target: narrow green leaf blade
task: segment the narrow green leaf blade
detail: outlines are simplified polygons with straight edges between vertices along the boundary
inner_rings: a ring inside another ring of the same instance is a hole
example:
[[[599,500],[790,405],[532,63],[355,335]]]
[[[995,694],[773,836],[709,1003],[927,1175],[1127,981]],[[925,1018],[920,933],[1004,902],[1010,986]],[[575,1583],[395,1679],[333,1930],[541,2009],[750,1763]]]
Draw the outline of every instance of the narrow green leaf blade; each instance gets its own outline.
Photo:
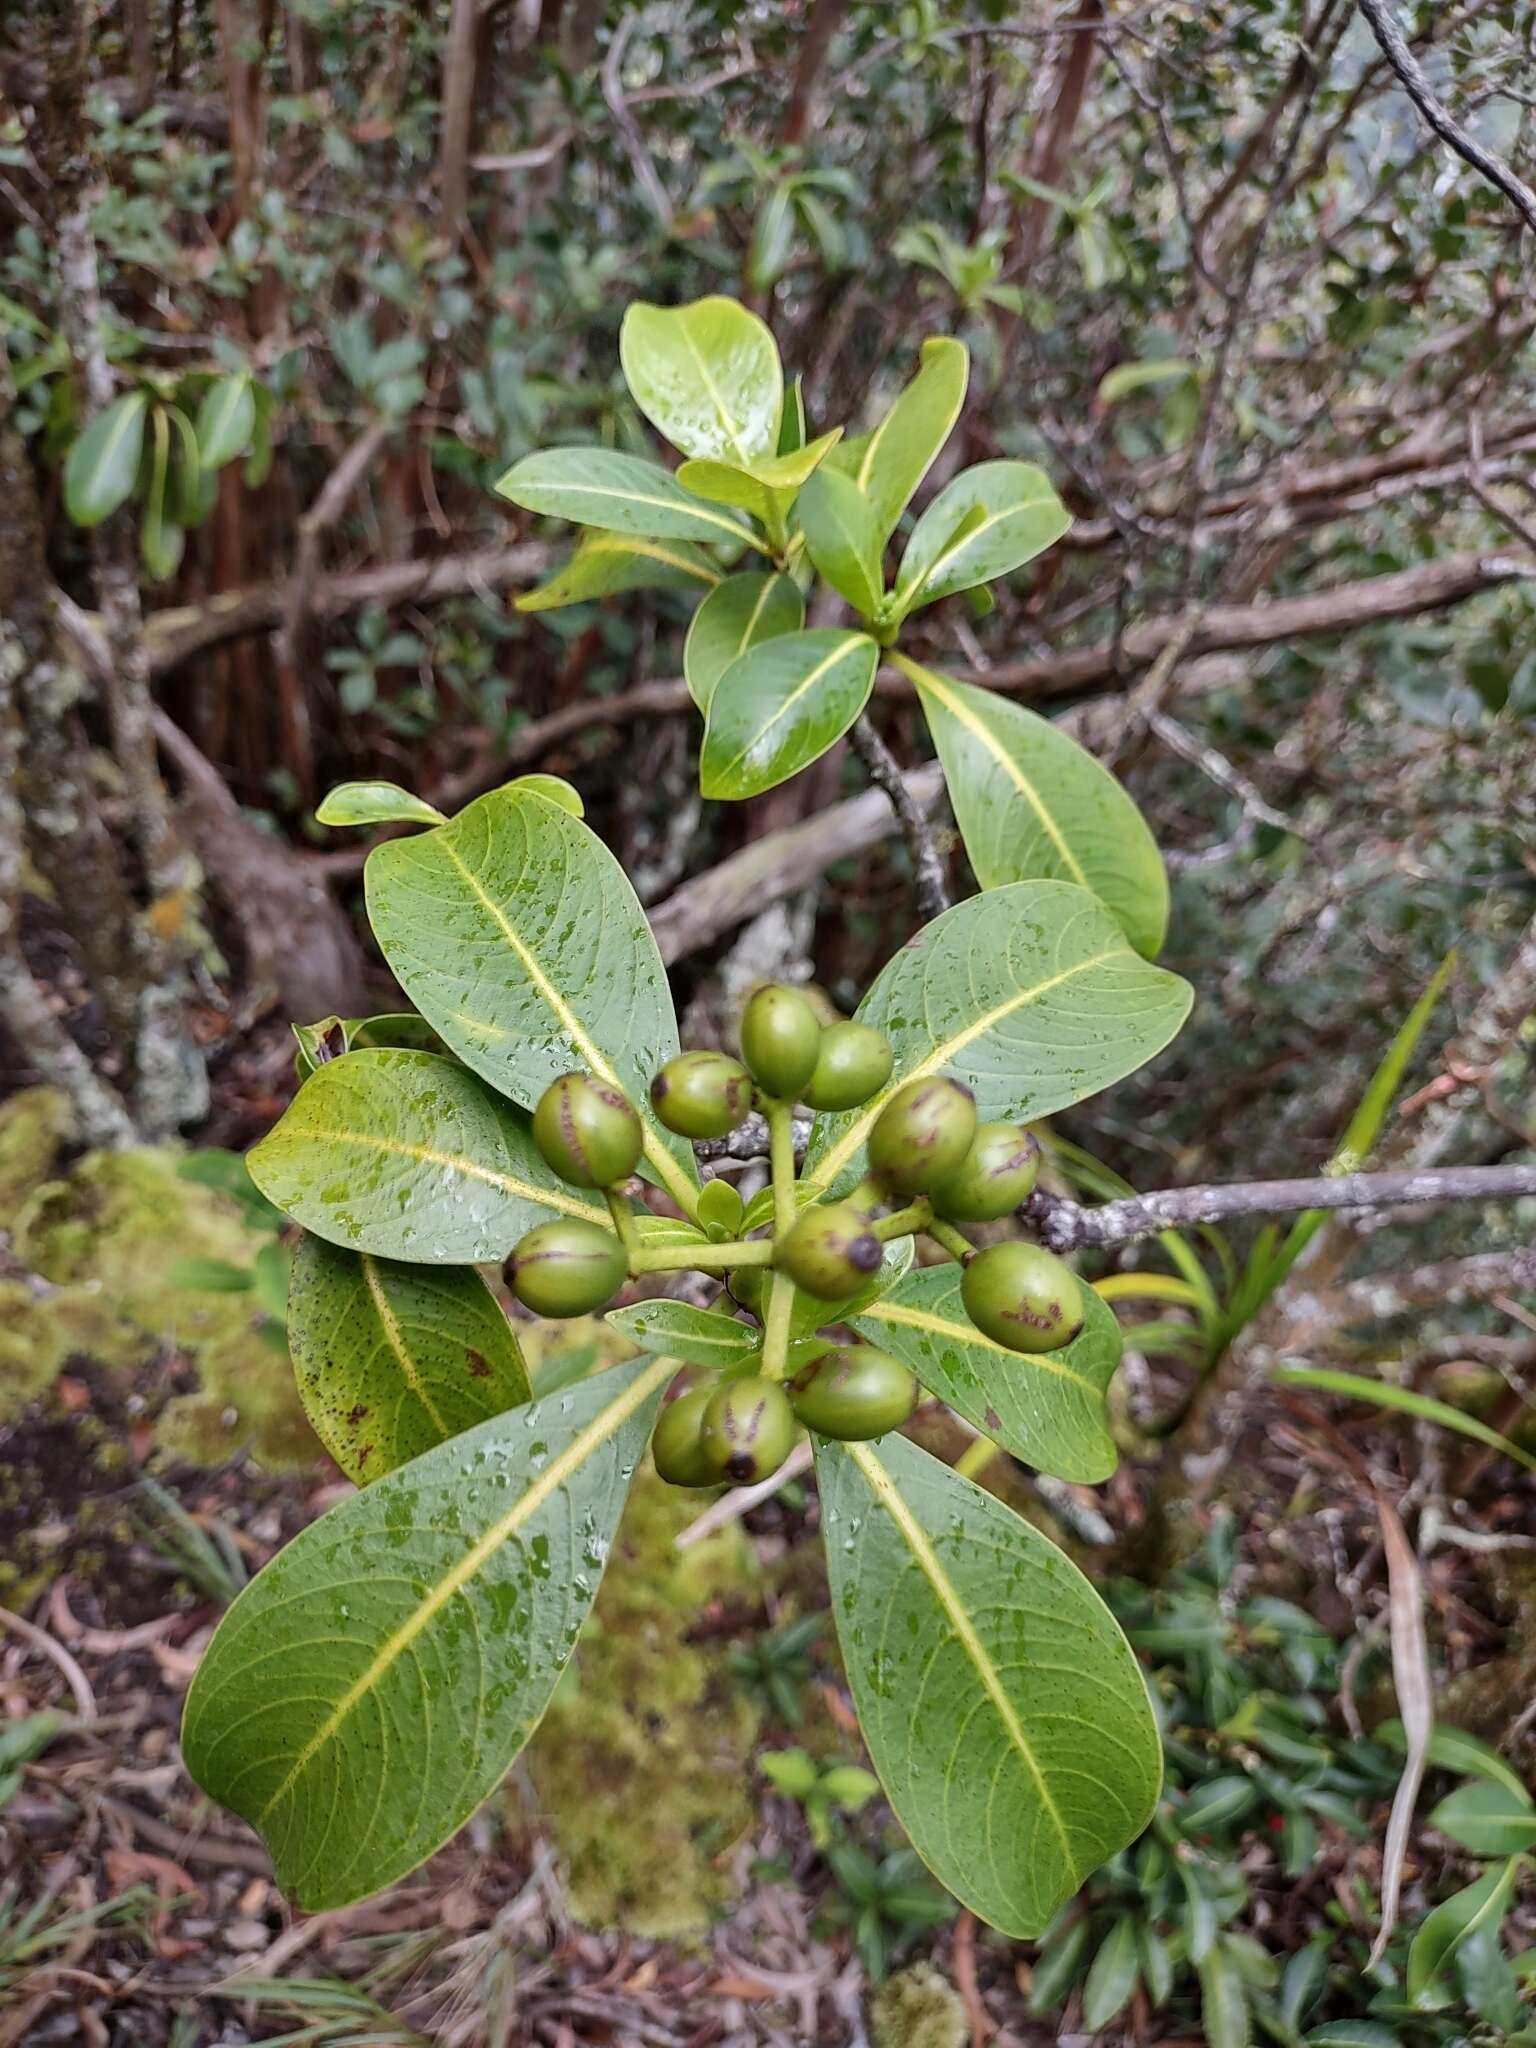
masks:
[[[1085,1321],[1082,1333],[1058,1351],[1030,1356],[1009,1352],[982,1334],[966,1315],[961,1300],[959,1266],[952,1263],[912,1269],[878,1301],[853,1318],[860,1335],[903,1360],[925,1387],[1002,1448],[1039,1470],[1069,1482],[1095,1484],[1114,1472],[1118,1456],[1104,1417],[1104,1393],[1122,1355],[1122,1339],[1115,1315],[1093,1290],[1084,1287]]]
[[[349,782],[335,786],[318,805],[315,814],[318,823],[331,827],[362,826],[396,821],[436,824],[444,822],[444,815],[432,805],[396,783],[381,780]]]
[[[1116,2019],[1129,2003],[1136,1989],[1139,1975],[1139,1960],[1135,1918],[1125,1912],[1116,1918],[1094,1957],[1083,1986],[1082,2024],[1089,2033],[1098,2033]]]
[[[1201,2023],[1207,2048],[1249,2048],[1252,2029],[1247,1991],[1239,1968],[1222,1941],[1218,1940],[1201,1959],[1197,1966],[1201,1992]]]
[[[125,503],[134,489],[143,450],[148,394],[141,389],[123,395],[106,408],[84,430],[71,446],[64,468],[64,498],[67,514],[76,525],[89,528],[100,524]]]
[[[182,1725],[183,1756],[196,1782],[264,1835],[285,1893],[306,1911],[345,1904],[395,1881],[445,1841],[495,1786],[542,1715],[588,1611],[670,1367],[652,1359],[611,1371],[484,1423],[374,1483],[299,1535],[243,1592],[224,1617],[190,1687]]]
[[[609,531],[646,537],[711,542],[751,542],[752,531],[738,515],[691,496],[663,467],[634,456],[593,446],[538,451],[521,459],[494,486],[498,493],[524,509]]]
[[[1035,465],[1009,460],[980,463],[952,480],[922,513],[911,535],[901,563],[896,595],[903,613],[1013,572],[1060,538],[1072,523],[1047,475]]]
[[[874,1119],[894,1089],[913,1078],[947,1073],[974,1089],[982,1118],[1032,1120],[1084,1099],[1138,1068],[1171,1041],[1187,1016],[1192,992],[1182,979],[1141,959],[1103,903],[1073,884],[1043,881],[1008,884],[961,903],[928,924],[879,974],[855,1014],[890,1035],[897,1057],[887,1088],[858,1110],[817,1116],[810,1136],[806,1173],[819,1186],[829,1186],[856,1167]]]
[[[529,1109],[553,1079],[579,1066],[622,1088],[643,1116],[648,1161],[664,1184],[690,1191],[697,1177],[691,1146],[657,1126],[649,1111],[649,1080],[679,1046],[671,995],[653,934],[623,868],[590,827],[534,791],[511,784],[476,801],[438,829],[376,846],[366,865],[365,890],[370,922],[386,960],[413,1003],[460,1060]]]
[[[1428,1817],[1428,1824],[1477,1855],[1487,1857],[1515,1855],[1536,1847],[1536,1810],[1526,1792],[1517,1799],[1507,1787],[1482,1778],[1461,1787],[1439,1802]]]
[[[729,1317],[682,1302],[655,1298],[607,1313],[605,1320],[643,1350],[687,1363],[723,1370],[754,1356],[762,1347],[762,1331]]]
[[[607,1209],[557,1181],[531,1142],[528,1120],[457,1062],[424,1052],[380,1049],[347,1052],[316,1067],[276,1126],[247,1156],[252,1179],[265,1196],[315,1234],[342,1247],[416,1264],[499,1263],[525,1231],[555,1213],[608,1223]]]
[[[289,1287],[287,1332],[299,1391],[311,1424],[340,1469],[362,1486],[477,1424],[530,1400],[532,1389],[511,1324],[484,1281],[471,1267],[426,1268],[348,1251],[307,1233],[294,1256]]]
[[[1507,1906],[1522,1859],[1511,1857],[1507,1862],[1493,1865],[1475,1882],[1435,1907],[1418,1928],[1408,1950],[1405,1984],[1409,2002],[1421,2010],[1432,2010],[1451,2001],[1449,1989],[1440,1980],[1460,1944],[1484,1925],[1498,1925]]]
[[[1517,1799],[1528,1796],[1523,1781],[1507,1760],[1487,1743],[1459,1728],[1437,1721],[1427,1750],[1428,1763],[1455,1773],[1486,1778],[1503,1787]],[[1406,1738],[1401,1720],[1394,1717],[1379,1724],[1372,1732],[1375,1739],[1400,1753],[1406,1749]]]
[[[639,301],[628,306],[620,331],[620,359],[624,377],[639,409],[663,437],[689,457],[718,459],[741,466],[775,452],[783,397],[783,376],[777,346],[765,323],[733,299],[713,295],[670,309]]]
[[[971,865],[983,890],[1040,876],[1072,882],[1090,890],[1108,905],[1138,953],[1155,958],[1166,935],[1170,895],[1161,855],[1144,818],[1123,787],[1091,754],[1047,720],[982,688],[965,685],[928,669],[902,664],[915,684],[941,760],[951,801]]]
[[[879,657],[878,646],[868,635],[835,629],[816,629],[776,636],[753,647],[720,677],[711,698],[700,766],[701,791],[708,798],[742,799],[773,787],[808,766],[848,730],[868,701]]]
[[[719,678],[731,665],[762,640],[800,631],[804,622],[804,600],[792,579],[778,572],[742,572],[726,578],[705,598],[694,614],[684,643],[683,670],[691,697],[700,710],[707,712]]]
[[[815,1446],[834,1613],[864,1738],[896,1815],[933,1873],[984,1921],[1011,1937],[1034,1938],[1090,1872],[1141,1832],[1154,1810],[1161,1779],[1160,1745],[1144,1679],[1121,1630],[1090,1585],[1063,1554],[1002,1504],[898,1435],[871,1444]]]
[[[1452,1430],[1481,1443],[1530,1470],[1536,1471],[1536,1457],[1476,1418],[1442,1401],[1394,1383],[1325,1368],[1309,1368],[1280,1364],[1273,1369],[1278,1383],[1356,1398],[1382,1408],[1396,1410]]]
[[[919,371],[872,432],[834,452],[832,462],[851,476],[871,505],[882,545],[888,541],[905,509],[947,441],[962,410],[968,381],[968,353],[961,341],[935,336],[922,345]]]
[[[823,469],[808,479],[795,504],[812,563],[827,583],[865,618],[872,616],[883,594],[882,539],[873,508],[853,480],[835,469]]]
[[[697,547],[685,541],[654,540],[627,534],[598,531],[584,535],[573,555],[551,578],[515,599],[518,611],[537,613],[642,588],[669,588],[711,591],[721,582],[721,573]]]

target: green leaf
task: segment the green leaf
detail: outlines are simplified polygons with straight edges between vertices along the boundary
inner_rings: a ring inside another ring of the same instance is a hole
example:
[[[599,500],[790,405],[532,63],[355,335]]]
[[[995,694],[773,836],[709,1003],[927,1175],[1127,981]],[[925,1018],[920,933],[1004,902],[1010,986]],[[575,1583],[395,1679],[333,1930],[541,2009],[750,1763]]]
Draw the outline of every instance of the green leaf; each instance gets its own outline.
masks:
[[[347,1904],[400,1878],[445,1841],[493,1789],[542,1715],[587,1613],[670,1366],[650,1360],[606,1373],[481,1424],[381,1479],[299,1534],[231,1605],[198,1669],[183,1713],[182,1754],[196,1782],[262,1833],[287,1896],[306,1911]]]
[[[247,452],[256,429],[257,407],[250,374],[242,372],[216,380],[207,388],[199,407],[196,428],[196,438],[202,465],[209,470],[216,470]]]
[[[1428,1824],[1477,1855],[1487,1857],[1514,1855],[1536,1847],[1536,1810],[1526,1792],[1518,1798],[1505,1786],[1483,1779],[1462,1786],[1439,1802],[1428,1817]]]
[[[744,510],[771,527],[777,517],[781,521],[799,489],[839,441],[843,430],[836,427],[806,446],[775,456],[760,458],[742,467],[711,459],[686,460],[677,471],[678,481],[698,496]]]
[[[307,1233],[295,1254],[290,1277],[287,1326],[298,1389],[311,1425],[335,1461],[358,1485],[365,1485],[476,1424],[530,1400],[532,1387],[509,1318],[472,1267],[423,1268],[346,1250]]]
[[[1325,2023],[1308,2031],[1305,2037],[1307,2048],[1401,2048],[1402,2036],[1391,2028],[1365,2019],[1347,2019]]]
[[[577,447],[534,452],[516,463],[495,485],[496,492],[527,510],[626,535],[710,542],[750,543],[754,535],[740,517],[690,495],[665,468],[638,457],[600,448]]]
[[[1456,1727],[1436,1721],[1426,1754],[1429,1764],[1458,1774],[1482,1777],[1502,1786],[1517,1799],[1528,1796],[1522,1779],[1502,1755],[1480,1739]],[[1372,1731],[1374,1739],[1400,1753],[1406,1750],[1406,1739],[1401,1721],[1395,1717],[1381,1723]]]
[[[585,818],[584,803],[579,791],[569,782],[560,776],[541,772],[535,772],[513,778],[505,787],[526,791],[540,796],[553,803],[578,820]]]
[[[680,1301],[653,1299],[607,1313],[605,1320],[644,1351],[719,1370],[739,1364],[761,1351],[762,1332],[728,1316],[701,1309]]]
[[[968,351],[955,339],[936,337],[923,342],[918,373],[872,432],[839,449],[832,459],[835,466],[849,475],[870,503],[882,546],[895,530],[901,516],[948,439],[963,406],[968,380]]]
[[[147,573],[152,581],[164,581],[174,574],[182,558],[185,536],[182,528],[170,518],[168,506],[170,474],[171,422],[167,408],[156,404],[151,415],[151,462],[140,532],[141,554]]]
[[[334,786],[315,810],[317,823],[331,827],[363,826],[387,822],[405,821],[436,824],[445,822],[443,814],[429,803],[395,783],[387,781],[358,781]]]
[[[364,882],[370,923],[386,960],[413,1003],[459,1059],[513,1099],[531,1109],[552,1079],[579,1066],[623,1089],[643,1116],[646,1159],[686,1208],[698,1181],[691,1146],[657,1126],[649,1113],[649,1079],[679,1047],[671,995],[653,934],[622,867],[591,829],[539,794],[510,785],[479,799],[437,829],[377,846],[369,856]]]
[[[1512,1856],[1508,1861],[1490,1866],[1480,1879],[1435,1907],[1416,1931],[1408,1951],[1405,1986],[1409,2002],[1422,2011],[1433,2011],[1450,2003],[1453,1995],[1441,1977],[1461,1943],[1485,1925],[1498,1927],[1508,1904],[1522,1859]]]
[[[1251,2038],[1251,2024],[1247,1992],[1241,1972],[1222,1940],[1217,1940],[1197,1965],[1201,1990],[1201,2013],[1202,2029],[1207,2048],[1247,2048]]]
[[[1174,1980],[1174,1960],[1167,1942],[1144,1920],[1137,1927],[1137,1943],[1140,1972],[1153,2011],[1165,2004],[1172,1992]]]
[[[1139,1975],[1139,1959],[1135,1919],[1125,1912],[1115,1919],[1089,1967],[1082,1993],[1082,2024],[1088,2033],[1099,2033],[1123,2012],[1136,1991]]]
[[[223,1293],[237,1293],[250,1291],[253,1284],[252,1272],[246,1267],[220,1258],[198,1255],[177,1260],[170,1269],[169,1278],[172,1286],[182,1289]]]
[[[965,901],[933,920],[885,966],[855,1014],[890,1035],[897,1054],[891,1082],[859,1110],[817,1116],[810,1135],[806,1174],[817,1186],[830,1186],[857,1165],[873,1121],[894,1089],[918,1077],[946,1073],[973,1088],[981,1118],[1031,1121],[1083,1100],[1134,1071],[1170,1042],[1187,1016],[1192,992],[1180,978],[1139,958],[1099,899],[1068,883],[1041,881],[1006,885]]]
[[[809,765],[849,729],[869,699],[880,651],[869,635],[837,629],[816,629],[779,635],[752,648],[719,678],[709,703],[705,741],[700,760],[700,786],[705,797],[739,799],[770,789]]]
[[[873,615],[883,595],[882,539],[873,509],[854,481],[836,470],[822,470],[810,478],[796,500],[796,510],[812,562],[824,580],[865,618]]]
[[[1114,1471],[1118,1458],[1104,1418],[1104,1394],[1124,1348],[1118,1324],[1108,1306],[1089,1288],[1083,1290],[1086,1318],[1082,1333],[1058,1351],[1027,1356],[1009,1352],[982,1334],[966,1315],[961,1301],[959,1265],[949,1263],[912,1269],[878,1301],[852,1318],[861,1335],[901,1359],[930,1391],[998,1445],[1031,1466],[1066,1481],[1094,1484]]]
[[[1047,720],[990,692],[898,659],[918,693],[941,760],[953,809],[976,879],[983,889],[1042,876],[1077,883],[1105,902],[1138,952],[1154,958],[1166,935],[1170,894],[1160,853],[1144,818],[1122,786],[1092,755]]]
[[[743,572],[728,577],[706,596],[693,615],[684,645],[683,668],[689,691],[699,710],[707,712],[716,685],[724,671],[760,641],[801,630],[804,620],[804,601],[792,579],[776,572]]]
[[[1174,382],[1197,381],[1198,372],[1192,363],[1175,357],[1118,364],[1103,376],[1098,387],[1098,399],[1101,405],[1108,406],[1137,391]]]
[[[622,533],[595,531],[584,536],[570,559],[549,580],[516,598],[516,609],[525,613],[549,610],[641,588],[681,588],[711,591],[721,583],[721,573],[699,549],[687,542],[650,540]]]
[[[1519,1984],[1501,1943],[1501,1928],[1489,1921],[1467,1936],[1455,1952],[1455,1973],[1464,1999],[1471,2010],[1493,2027],[1502,2043],[1517,2026],[1520,2018]]]
[[[1009,1936],[1034,1938],[1094,1868],[1141,1833],[1155,1806],[1162,1771],[1158,1732],[1139,1665],[1109,1611],[1070,1560],[1005,1506],[897,1434],[873,1444],[815,1445],[834,1615],[864,1739],[897,1817],[933,1874],[982,1919]]]
[[[1301,2027],[1315,2008],[1327,1985],[1332,1947],[1331,1939],[1326,1933],[1314,1938],[1290,1956],[1284,1967],[1277,1999],[1279,2015],[1286,2027],[1293,2031]]]
[[[1010,573],[1039,554],[1065,533],[1072,522],[1048,477],[1036,466],[1012,460],[985,462],[964,472],[943,488],[919,518],[903,555],[895,595],[901,614]]]
[[[102,523],[128,500],[136,482],[143,449],[148,393],[139,388],[117,399],[92,421],[71,446],[64,468],[64,502],[69,518],[77,525],[91,528]]]
[[[1026,2009],[1032,2018],[1041,2018],[1052,2012],[1065,2001],[1079,1972],[1090,1934],[1089,1922],[1080,1919],[1058,1937],[1054,1937],[1033,1967]]]
[[[1325,1391],[1365,1401],[1375,1406],[1400,1411],[1451,1430],[1482,1443],[1529,1470],[1536,1471],[1536,1457],[1471,1415],[1444,1402],[1395,1383],[1329,1369],[1299,1367],[1282,1364],[1273,1368],[1273,1377],[1282,1384]]]
[[[714,458],[740,465],[775,452],[783,397],[783,378],[777,346],[766,324],[736,301],[713,295],[679,307],[666,308],[642,302],[629,305],[620,331],[620,359],[625,379],[640,411],[667,440],[689,457]]]
[[[316,1067],[276,1126],[247,1156],[252,1177],[263,1194],[316,1235],[347,1248],[415,1263],[454,1264],[501,1261],[524,1231],[557,1212],[607,1224],[608,1211],[559,1182],[532,1144],[527,1119],[456,1062],[408,1049],[348,1052]]]
[[[808,431],[803,392],[803,377],[797,374],[786,389],[780,418],[775,451],[781,456],[793,453],[805,447],[808,439]]]

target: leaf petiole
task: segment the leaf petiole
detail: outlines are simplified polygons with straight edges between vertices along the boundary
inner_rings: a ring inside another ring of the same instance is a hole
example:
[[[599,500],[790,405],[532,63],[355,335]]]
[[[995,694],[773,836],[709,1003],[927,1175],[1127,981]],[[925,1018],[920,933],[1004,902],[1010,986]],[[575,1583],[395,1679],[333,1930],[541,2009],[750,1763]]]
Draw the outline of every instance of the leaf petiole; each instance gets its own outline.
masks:
[[[883,1242],[921,1230],[930,1230],[933,1218],[931,1205],[926,1197],[919,1197],[908,1205],[871,1222],[870,1228],[874,1236]]]
[[[970,1258],[975,1248],[957,1227],[940,1219],[932,1218],[922,1226],[924,1234],[962,1265]]]
[[[685,1243],[641,1246],[631,1254],[629,1270],[634,1275],[656,1272],[690,1270],[722,1272],[741,1266],[765,1267],[772,1264],[774,1243],[767,1239],[753,1239],[724,1244]]]

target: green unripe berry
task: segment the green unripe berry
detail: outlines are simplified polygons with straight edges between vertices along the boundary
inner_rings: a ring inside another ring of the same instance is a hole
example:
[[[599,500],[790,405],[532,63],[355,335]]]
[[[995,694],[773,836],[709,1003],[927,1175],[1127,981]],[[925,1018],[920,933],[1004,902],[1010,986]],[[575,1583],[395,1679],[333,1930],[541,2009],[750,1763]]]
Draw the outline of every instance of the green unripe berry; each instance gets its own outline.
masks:
[[[532,1133],[541,1157],[563,1180],[583,1188],[609,1188],[631,1176],[641,1154],[643,1135],[639,1116],[620,1090],[580,1070],[559,1077],[544,1091],[532,1115]]]
[[[964,1266],[961,1284],[962,1302],[974,1325],[1000,1345],[1022,1354],[1054,1351],[1072,1340],[1083,1327],[1084,1309],[1081,1285],[1073,1273],[1059,1258],[1041,1246],[1014,1239],[977,1252]]]
[[[865,1215],[845,1202],[805,1210],[775,1248],[774,1264],[808,1294],[822,1301],[842,1301],[856,1294],[880,1264],[884,1252]]]
[[[979,1125],[970,1147],[958,1170],[929,1191],[936,1214],[954,1220],[995,1221],[1017,1208],[1035,1190],[1042,1150],[1033,1134],[1017,1124],[990,1122]]]
[[[652,1454],[659,1477],[671,1484],[684,1487],[698,1487],[717,1483],[719,1475],[703,1450],[701,1435],[704,1412],[716,1391],[713,1382],[691,1388],[664,1406],[654,1428],[651,1441]]]
[[[756,1082],[772,1098],[795,1101],[816,1067],[823,1026],[809,1000],[796,989],[770,983],[754,991],[741,1014],[740,1037],[742,1057]]]
[[[921,1392],[914,1376],[898,1359],[872,1345],[860,1344],[834,1349],[803,1370],[788,1383],[791,1404],[800,1422],[820,1435],[847,1441],[871,1440],[905,1424],[917,1407]]]
[[[795,1441],[797,1426],[794,1412],[781,1385],[758,1376],[731,1380],[712,1395],[703,1411],[699,1445],[715,1477],[746,1484],[768,1477],[782,1465]]]
[[[697,1050],[677,1055],[662,1067],[651,1082],[650,1099],[656,1116],[670,1130],[693,1141],[724,1137],[741,1123],[751,1109],[752,1083],[741,1063],[719,1051]]]
[[[543,1317],[564,1318],[590,1313],[606,1305],[621,1284],[627,1271],[627,1254],[614,1233],[583,1219],[559,1219],[535,1227],[519,1241],[505,1267],[506,1279],[521,1303]]]
[[[765,1312],[767,1291],[770,1276],[766,1269],[756,1266],[744,1266],[733,1269],[728,1275],[726,1284],[730,1295],[740,1306],[747,1309],[762,1320]]]
[[[894,1050],[888,1038],[872,1026],[851,1020],[834,1024],[823,1031],[813,1072],[801,1095],[806,1104],[817,1111],[838,1112],[859,1106],[879,1091],[889,1079],[894,1063]]]
[[[939,1077],[913,1079],[894,1093],[876,1118],[868,1140],[868,1160],[873,1174],[888,1186],[910,1194],[924,1192],[946,1179],[962,1165],[976,1133],[977,1121],[974,1099],[969,1089],[951,1078]]]

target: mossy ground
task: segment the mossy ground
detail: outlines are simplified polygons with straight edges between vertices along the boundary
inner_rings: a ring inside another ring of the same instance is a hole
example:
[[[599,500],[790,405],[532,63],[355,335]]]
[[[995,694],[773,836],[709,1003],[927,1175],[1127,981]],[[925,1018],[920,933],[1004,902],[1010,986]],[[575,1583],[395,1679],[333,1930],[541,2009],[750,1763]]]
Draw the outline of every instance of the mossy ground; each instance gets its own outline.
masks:
[[[970,2037],[970,2028],[963,2002],[945,1977],[931,1965],[919,1961],[890,1978],[879,1990],[872,2001],[871,2017],[876,2048],[964,2048]]]

